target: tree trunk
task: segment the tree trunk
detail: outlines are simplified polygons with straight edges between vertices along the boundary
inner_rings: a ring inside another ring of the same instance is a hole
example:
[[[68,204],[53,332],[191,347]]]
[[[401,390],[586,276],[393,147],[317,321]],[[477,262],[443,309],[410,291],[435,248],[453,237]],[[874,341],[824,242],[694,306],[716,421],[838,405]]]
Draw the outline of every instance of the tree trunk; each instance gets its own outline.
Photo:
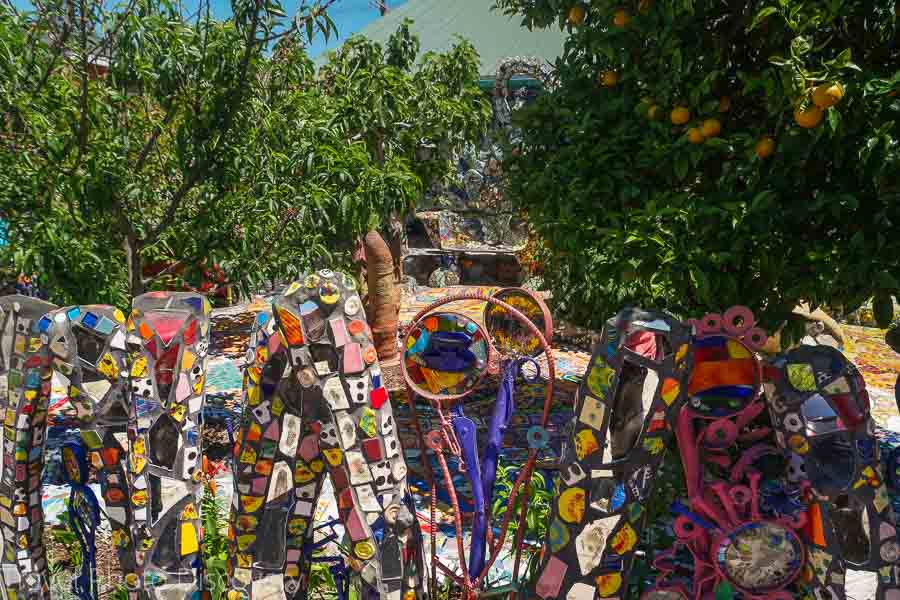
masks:
[[[137,241],[133,236],[126,235],[123,242],[128,270],[129,292],[131,298],[133,299],[145,292],[145,287],[143,277],[143,266]]]
[[[396,284],[402,284],[403,278],[403,258],[406,253],[406,244],[404,226],[404,219],[396,213],[392,213],[387,228],[387,244],[392,257],[394,280]]]
[[[391,252],[384,240],[376,231],[371,231],[364,237],[368,291],[367,314],[379,360],[386,361],[396,358],[398,350],[397,341],[399,302],[399,290],[394,284],[394,278]]]

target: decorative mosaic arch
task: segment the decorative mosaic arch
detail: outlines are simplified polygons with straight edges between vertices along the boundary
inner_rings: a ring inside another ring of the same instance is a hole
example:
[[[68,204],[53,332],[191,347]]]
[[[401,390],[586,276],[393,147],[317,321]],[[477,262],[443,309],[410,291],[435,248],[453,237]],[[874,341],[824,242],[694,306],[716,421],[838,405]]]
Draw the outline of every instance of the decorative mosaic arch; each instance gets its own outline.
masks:
[[[346,274],[323,270],[295,282],[273,302],[272,311],[260,313],[254,324],[246,364],[243,420],[234,455],[235,490],[229,526],[231,587],[227,599],[280,597],[307,598],[314,530],[312,519],[326,473],[332,479],[349,552],[346,560],[365,598],[378,597],[388,600],[425,600],[424,577],[420,543],[421,537],[406,480],[407,469],[372,338],[354,280]]]
[[[494,128],[509,130],[511,137],[515,138],[515,133],[512,129],[512,112],[513,108],[510,104],[510,100],[513,95],[510,84],[514,77],[523,75],[531,77],[539,82],[544,90],[551,90],[556,87],[557,81],[551,68],[544,59],[533,57],[513,57],[502,60],[499,64],[496,73],[492,98],[494,121]],[[495,193],[502,196],[502,189],[497,187]]]
[[[110,306],[86,305],[63,308],[17,296],[1,298],[3,370],[7,378],[0,501],[0,520],[3,524],[3,587],[6,598],[45,598],[49,596],[47,561],[41,534],[43,526],[40,487],[48,404],[55,390],[69,397],[81,425],[81,440],[97,470],[125,583],[131,598],[188,598],[199,588],[198,571],[200,554],[199,503],[200,428],[199,415],[203,405],[210,304],[198,294],[154,292],[135,298],[131,317]],[[13,521],[7,518],[10,502]]]

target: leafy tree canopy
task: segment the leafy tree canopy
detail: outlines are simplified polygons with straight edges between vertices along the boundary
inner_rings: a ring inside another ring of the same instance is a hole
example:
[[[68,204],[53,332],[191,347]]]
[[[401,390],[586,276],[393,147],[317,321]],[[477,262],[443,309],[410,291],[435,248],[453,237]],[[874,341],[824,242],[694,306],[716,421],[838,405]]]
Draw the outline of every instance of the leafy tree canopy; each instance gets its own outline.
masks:
[[[770,328],[785,321],[795,303],[842,305],[852,310],[874,294],[881,304],[900,288],[900,152],[900,48],[898,44],[898,5],[891,1],[711,0],[498,0],[501,9],[522,15],[528,27],[564,26],[570,32],[557,67],[559,85],[517,116],[524,139],[508,156],[509,193],[527,213],[546,250],[546,273],[560,307],[581,321],[597,325],[627,302],[662,308],[691,317],[737,304],[750,305]]]
[[[426,56],[416,68],[417,41],[402,27],[386,50],[363,40],[353,40],[317,75],[303,48],[313,34],[334,32],[326,11],[336,0],[304,1],[290,20],[277,0],[232,0],[232,19],[214,21],[205,2],[197,14],[186,14],[166,0],[136,0],[109,10],[98,0],[53,0],[26,14],[0,4],[0,132],[5,146],[0,154],[0,211],[10,222],[10,244],[5,251],[18,268],[41,271],[56,302],[107,302],[120,305],[173,273],[196,285],[207,267],[219,262],[228,279],[246,291],[264,279],[290,276],[308,263],[349,247],[356,236],[391,212],[410,207],[422,185],[446,172],[449,150],[484,127],[489,109],[476,95],[477,57],[469,44],[461,43],[445,56]],[[433,136],[447,151],[419,161],[415,149]],[[162,264],[164,268],[148,271],[147,264]]]
[[[350,38],[337,53],[333,53],[316,74],[301,47],[289,43],[279,47],[260,80],[259,101],[249,105],[243,119],[256,124],[232,166],[230,181],[240,182],[231,198],[233,208],[227,221],[244,233],[247,246],[232,255],[231,269],[241,272],[257,269],[267,278],[290,277],[314,263],[345,263],[361,234],[384,225],[392,214],[404,214],[414,206],[426,186],[449,175],[453,153],[483,134],[491,116],[489,104],[478,86],[478,56],[470,43],[461,41],[446,54],[427,54],[417,61],[419,43],[406,23],[390,38],[386,47],[358,36]],[[219,228],[227,236],[231,227]],[[259,199],[248,203],[248,196]]]

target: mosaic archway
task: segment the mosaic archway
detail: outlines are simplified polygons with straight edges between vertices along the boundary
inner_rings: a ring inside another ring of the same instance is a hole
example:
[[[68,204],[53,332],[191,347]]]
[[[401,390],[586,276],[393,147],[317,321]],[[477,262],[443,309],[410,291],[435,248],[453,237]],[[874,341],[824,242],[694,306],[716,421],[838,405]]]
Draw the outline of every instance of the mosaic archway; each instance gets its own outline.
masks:
[[[3,359],[9,393],[5,407],[3,472],[0,490],[0,520],[8,527],[5,504],[10,498],[15,519],[16,538],[4,531],[3,583],[8,597],[40,598],[49,596],[46,552],[43,546],[40,483],[49,400],[56,394],[69,398],[80,424],[82,443],[96,468],[126,586],[132,598],[188,598],[199,586],[199,468],[200,460],[199,415],[203,404],[205,367],[209,330],[209,302],[198,294],[154,292],[135,298],[131,317],[110,306],[86,305],[62,308],[23,297],[3,297]],[[8,564],[15,564],[19,575],[14,575]],[[5,542],[15,540],[15,548]]]
[[[228,599],[271,597],[306,598],[312,557],[305,550],[313,543],[313,516],[326,474],[333,483],[348,550],[346,560],[366,599],[373,596],[389,600],[423,600],[425,596],[419,529],[406,481],[407,470],[372,338],[354,280],[346,274],[323,270],[300,279],[273,302],[273,311],[259,314],[254,324],[247,356],[243,420],[234,455],[235,488],[229,529],[231,588]]]

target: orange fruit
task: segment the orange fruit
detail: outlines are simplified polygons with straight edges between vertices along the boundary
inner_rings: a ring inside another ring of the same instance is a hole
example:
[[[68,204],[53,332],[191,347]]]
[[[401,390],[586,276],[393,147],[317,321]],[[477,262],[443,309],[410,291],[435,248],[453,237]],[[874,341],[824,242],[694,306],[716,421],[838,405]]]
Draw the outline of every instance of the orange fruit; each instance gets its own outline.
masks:
[[[839,83],[825,83],[814,88],[812,95],[813,103],[820,108],[829,108],[837,104],[842,99],[844,92],[842,85]]]
[[[814,105],[804,110],[799,108],[795,110],[794,117],[797,124],[804,128],[810,129],[816,127],[821,121],[824,115],[823,110],[817,106]]]
[[[574,6],[569,10],[568,17],[568,22],[573,25],[577,26],[582,24],[585,20],[586,16],[586,10],[584,6],[579,4]]]
[[[772,155],[775,149],[775,141],[770,137],[767,136],[760,139],[755,146],[755,152],[758,158],[764,159]]]
[[[676,125],[682,125],[686,123],[690,120],[690,112],[687,108],[678,106],[671,111],[670,118],[672,123]]]
[[[618,76],[616,71],[608,70],[610,71],[605,71],[600,74],[600,82],[602,86],[607,87],[616,87],[618,80]]]
[[[655,105],[651,105],[647,111],[647,117],[651,120],[656,120],[659,116],[660,111],[659,107]]]
[[[692,127],[687,130],[687,135],[688,141],[692,144],[701,144],[705,141],[705,137],[703,131],[698,127]]]
[[[705,137],[715,137],[719,135],[721,131],[721,124],[718,120],[713,118],[714,119],[708,119],[703,123],[702,128],[702,132]]]
[[[614,25],[621,28],[626,27],[630,21],[630,17],[628,13],[623,9],[615,11],[613,21]]]
[[[721,113],[725,113],[729,111],[731,103],[729,96],[722,96],[719,101],[719,106],[718,111]]]

